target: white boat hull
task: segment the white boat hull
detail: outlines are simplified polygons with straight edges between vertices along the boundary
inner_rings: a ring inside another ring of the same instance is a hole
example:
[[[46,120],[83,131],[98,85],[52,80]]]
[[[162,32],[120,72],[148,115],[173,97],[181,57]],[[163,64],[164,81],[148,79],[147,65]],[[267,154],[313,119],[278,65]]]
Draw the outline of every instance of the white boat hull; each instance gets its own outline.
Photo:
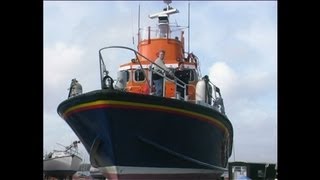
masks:
[[[69,155],[71,156],[58,157],[45,160],[44,159],[43,165],[43,169],[45,172],[52,171],[74,171],[74,172],[78,171],[79,168],[82,161],[83,160],[79,157],[75,155]]]

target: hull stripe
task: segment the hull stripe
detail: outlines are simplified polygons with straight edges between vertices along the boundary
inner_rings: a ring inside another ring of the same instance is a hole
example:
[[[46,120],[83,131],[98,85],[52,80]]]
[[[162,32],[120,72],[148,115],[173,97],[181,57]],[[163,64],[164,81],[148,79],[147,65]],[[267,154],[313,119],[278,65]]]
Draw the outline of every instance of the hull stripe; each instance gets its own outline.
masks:
[[[111,100],[99,100],[93,102],[85,103],[71,107],[64,112],[63,115],[64,119],[67,119],[67,117],[74,113],[93,109],[108,108],[129,109],[150,110],[164,112],[177,114],[196,118],[203,121],[207,122],[216,126],[220,129],[225,132],[229,135],[229,133],[226,128],[223,124],[212,117],[198,113],[185,110],[177,108],[169,107],[158,105],[149,104],[132,102],[117,101]]]

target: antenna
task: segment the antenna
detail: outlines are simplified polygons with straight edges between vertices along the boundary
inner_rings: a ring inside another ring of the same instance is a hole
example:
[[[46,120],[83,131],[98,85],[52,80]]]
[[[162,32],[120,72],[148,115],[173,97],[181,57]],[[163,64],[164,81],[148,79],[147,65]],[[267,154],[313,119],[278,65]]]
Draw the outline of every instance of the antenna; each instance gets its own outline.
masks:
[[[163,11],[150,15],[149,16],[150,20],[151,19],[162,17],[164,16],[169,17],[170,13],[171,14],[179,13],[179,10],[175,8],[170,7],[169,4],[173,1],[169,0],[164,0],[164,3],[168,4],[166,5],[168,6],[164,9],[163,10]]]
[[[164,3],[168,4],[167,5],[166,11],[167,9],[167,11],[170,10],[170,6],[168,5],[173,1],[169,0],[164,0]]]
[[[149,14],[149,18],[153,19],[156,18],[160,17],[161,16],[169,16],[171,14],[179,13],[179,10],[178,10],[174,8],[170,8],[172,9],[160,12],[150,15]]]
[[[140,5],[139,3],[138,10],[138,33],[140,29]]]
[[[190,52],[190,1],[188,1],[188,55]]]
[[[167,9],[168,11],[170,6],[168,5],[173,1],[169,0],[164,0],[164,3],[167,4]]]
[[[134,30],[133,23],[134,19],[133,15],[133,11],[131,7],[131,9],[132,23],[132,35],[133,49],[134,47],[134,43],[135,45],[134,40],[134,31],[133,28]]]
[[[140,41],[140,4],[139,2],[138,11],[138,45]]]

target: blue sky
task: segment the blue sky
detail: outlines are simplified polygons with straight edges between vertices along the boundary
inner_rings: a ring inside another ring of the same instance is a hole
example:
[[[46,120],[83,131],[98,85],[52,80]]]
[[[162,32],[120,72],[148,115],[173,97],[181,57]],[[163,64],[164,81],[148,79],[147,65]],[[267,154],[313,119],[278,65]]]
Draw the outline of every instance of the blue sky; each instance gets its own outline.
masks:
[[[224,101],[227,115],[232,123],[234,128],[235,152],[236,156],[232,155],[229,161],[265,162],[277,163],[277,1],[191,1],[190,38],[190,50],[199,57],[202,75],[208,75],[213,83],[220,87]],[[156,22],[147,18],[148,15],[160,11],[164,6],[163,1],[96,1],[92,2],[86,1],[44,1],[44,112],[43,116],[44,126],[44,153],[60,147],[56,143],[68,145],[77,138],[71,129],[57,113],[57,107],[59,103],[66,99],[68,94],[68,88],[72,78],[77,78],[82,85],[84,93],[100,88],[99,77],[98,50],[103,47],[114,45],[128,46],[135,49],[137,41],[133,45],[132,38],[137,39],[138,6],[140,3],[141,15],[141,27],[156,26]],[[170,5],[178,9],[180,13],[170,16],[170,20],[182,26],[187,26],[188,1],[173,1]],[[85,155],[84,159],[89,159],[82,145],[80,149]],[[116,67],[124,61],[120,60],[112,65]],[[116,74],[116,70],[110,73]]]

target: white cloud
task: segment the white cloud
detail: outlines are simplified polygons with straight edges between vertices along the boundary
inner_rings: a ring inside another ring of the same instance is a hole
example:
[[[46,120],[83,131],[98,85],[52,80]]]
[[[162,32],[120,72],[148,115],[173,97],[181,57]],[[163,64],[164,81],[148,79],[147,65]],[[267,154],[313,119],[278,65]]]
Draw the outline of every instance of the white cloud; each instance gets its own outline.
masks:
[[[263,66],[267,65],[271,67],[269,68],[276,68],[277,56],[277,34],[276,30],[277,30],[276,22],[271,22],[270,20],[261,18],[262,19],[257,19],[254,21],[252,23],[247,29],[245,29],[238,31],[235,35],[236,39],[243,42],[249,47],[253,49],[259,55],[253,62],[254,66],[265,65]],[[269,67],[264,67],[267,68]]]
[[[232,66],[224,62],[219,61],[213,64],[209,69],[209,76],[212,82],[218,86],[221,89],[225,104],[227,114],[234,127],[234,134],[236,157],[236,161],[269,162],[277,162],[277,135],[276,96],[276,74],[274,74],[274,70],[260,69],[262,66],[254,70],[246,69],[243,70],[239,69],[235,70]],[[230,160],[234,160],[233,154]],[[269,97],[273,97],[273,99],[269,99]]]
[[[244,71],[240,72],[237,72],[224,62],[217,62],[212,65],[209,69],[209,76],[212,82],[220,88],[223,92],[224,96],[231,97],[246,97],[254,95],[262,96],[268,91],[274,92],[275,88],[273,82],[275,82],[275,75],[269,72],[255,72],[248,73]]]
[[[234,131],[234,139],[236,155],[236,161],[269,162],[277,162],[277,117],[277,113],[275,109],[271,109],[263,107],[266,106],[260,102],[256,102],[255,99],[241,98],[237,99],[232,99],[232,105],[228,106],[227,113],[229,112],[228,116],[231,121],[233,125]],[[230,159],[230,160],[234,161],[234,153]]]
[[[74,72],[72,69],[78,69],[76,68],[82,64],[81,59],[84,53],[82,49],[76,46],[69,47],[63,43],[56,43],[54,47],[52,48],[45,48],[44,51],[44,72],[45,84],[49,87],[47,88],[56,87],[65,79],[69,79],[73,76]]]

